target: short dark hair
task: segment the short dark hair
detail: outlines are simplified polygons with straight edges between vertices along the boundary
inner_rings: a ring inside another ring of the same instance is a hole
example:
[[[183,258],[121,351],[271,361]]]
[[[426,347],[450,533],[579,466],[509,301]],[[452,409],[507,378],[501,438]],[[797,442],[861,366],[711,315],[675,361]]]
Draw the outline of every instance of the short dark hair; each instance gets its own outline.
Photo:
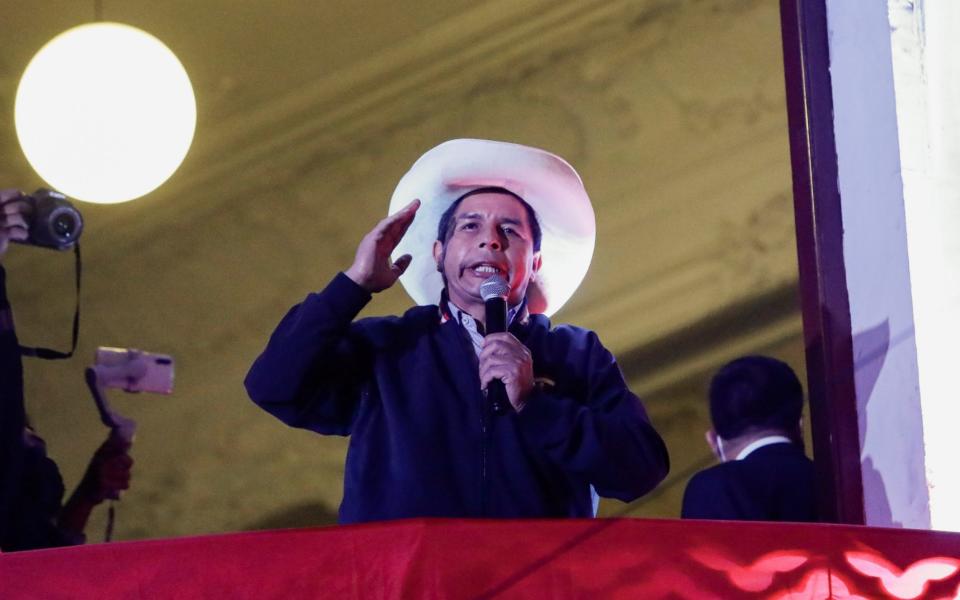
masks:
[[[711,417],[715,431],[723,439],[733,439],[753,429],[775,428],[790,432],[795,430],[801,417],[803,404],[803,389],[795,373],[787,364],[774,358],[754,355],[738,358],[725,365],[714,376],[710,384],[709,399]]]
[[[489,186],[471,190],[458,197],[442,214],[438,223],[437,240],[445,245],[452,235],[455,223],[453,217],[461,202],[469,196],[481,193],[497,193],[509,195],[519,201],[526,210],[533,241],[533,252],[539,252],[542,238],[542,231],[535,211],[523,198],[508,189],[500,187]]]

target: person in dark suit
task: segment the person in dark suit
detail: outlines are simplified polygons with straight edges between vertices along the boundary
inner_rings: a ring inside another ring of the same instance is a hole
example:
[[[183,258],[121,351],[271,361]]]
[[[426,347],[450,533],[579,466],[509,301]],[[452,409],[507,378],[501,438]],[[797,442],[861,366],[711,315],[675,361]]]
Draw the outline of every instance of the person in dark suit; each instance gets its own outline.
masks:
[[[721,463],[698,473],[690,480],[684,494],[681,514],[682,518],[811,522],[817,520],[814,465],[804,454],[801,426],[803,395],[801,384],[790,367],[781,361],[766,356],[746,356],[727,363],[712,379],[709,391],[709,404],[713,427],[705,436]]]

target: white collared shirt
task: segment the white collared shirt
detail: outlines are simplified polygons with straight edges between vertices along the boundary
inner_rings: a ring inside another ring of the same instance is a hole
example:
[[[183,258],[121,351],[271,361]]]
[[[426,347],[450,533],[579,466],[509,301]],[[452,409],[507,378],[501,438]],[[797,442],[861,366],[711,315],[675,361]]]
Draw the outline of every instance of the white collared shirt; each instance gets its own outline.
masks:
[[[736,460],[742,460],[755,451],[765,446],[782,443],[793,443],[790,439],[785,436],[779,435],[774,435],[770,436],[766,436],[756,440],[745,447],[738,453]]]
[[[451,301],[446,302],[452,319],[457,321],[466,331],[470,338],[476,354],[479,358],[482,348],[484,336],[480,331],[480,324],[468,313],[460,308]],[[519,305],[508,310],[507,321],[508,325],[512,323],[514,319],[524,305],[522,301]]]

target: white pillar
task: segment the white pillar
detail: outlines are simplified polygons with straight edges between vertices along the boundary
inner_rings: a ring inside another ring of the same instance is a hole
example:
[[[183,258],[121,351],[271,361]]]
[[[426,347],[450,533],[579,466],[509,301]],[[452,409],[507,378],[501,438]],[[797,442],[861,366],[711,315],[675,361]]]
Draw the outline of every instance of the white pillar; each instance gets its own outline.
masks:
[[[960,448],[958,437],[960,390],[956,376],[960,373],[960,163],[960,42],[956,41],[960,25],[960,5],[952,0],[936,0],[924,3],[902,0],[889,0],[900,151],[914,312],[921,406],[923,418],[925,462],[931,524],[934,529],[960,531],[960,467],[956,464]]]
[[[844,229],[844,255],[850,305],[866,520],[870,525],[960,530],[960,471],[955,462],[960,446],[957,420],[960,324],[960,112],[960,46],[950,40],[960,28],[960,4],[943,0],[921,3],[906,0],[872,1],[827,0],[838,171]]]

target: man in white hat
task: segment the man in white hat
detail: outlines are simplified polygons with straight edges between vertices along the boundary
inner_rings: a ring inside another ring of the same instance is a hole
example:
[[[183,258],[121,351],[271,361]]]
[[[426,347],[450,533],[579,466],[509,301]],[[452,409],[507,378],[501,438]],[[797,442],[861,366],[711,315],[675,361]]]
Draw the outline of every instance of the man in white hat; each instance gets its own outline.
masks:
[[[409,517],[588,517],[595,514],[593,492],[629,502],[654,488],[668,472],[668,455],[637,397],[630,392],[615,361],[593,332],[570,326],[551,327],[548,316],[572,295],[589,267],[595,232],[593,210],[579,177],[570,165],[553,154],[527,146],[482,140],[452,140],[429,151],[403,176],[391,201],[391,214],[362,239],[351,267],[288,312],[246,378],[247,393],[259,405],[288,424],[327,434],[351,435],[339,520],[345,523]],[[399,278],[418,305],[401,316],[354,319],[374,294],[392,286]],[[481,285],[496,276],[508,306],[508,331],[485,335],[486,315]],[[501,415],[492,409],[486,391],[502,383],[509,404]]]

